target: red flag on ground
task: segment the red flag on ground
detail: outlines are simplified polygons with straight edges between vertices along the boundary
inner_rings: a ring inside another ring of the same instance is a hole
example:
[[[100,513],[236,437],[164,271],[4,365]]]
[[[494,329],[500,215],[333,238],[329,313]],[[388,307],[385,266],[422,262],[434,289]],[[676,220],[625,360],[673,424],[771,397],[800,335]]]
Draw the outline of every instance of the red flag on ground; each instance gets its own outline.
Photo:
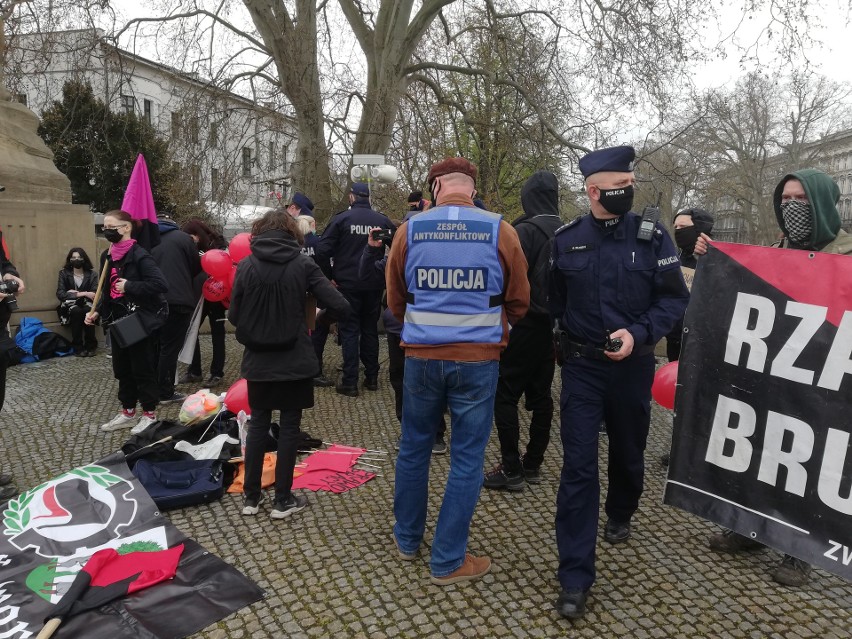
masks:
[[[129,180],[121,208],[141,223],[140,227],[134,230],[133,236],[142,247],[149,251],[160,242],[158,222],[147,165],[143,155],[139,154]]]
[[[104,549],[94,553],[77,575],[68,590],[45,621],[45,629],[38,637],[49,637],[60,624],[63,619],[85,611],[94,609],[112,601],[174,577],[185,545],[181,544],[167,550],[151,552],[133,552],[121,555],[115,549]]]

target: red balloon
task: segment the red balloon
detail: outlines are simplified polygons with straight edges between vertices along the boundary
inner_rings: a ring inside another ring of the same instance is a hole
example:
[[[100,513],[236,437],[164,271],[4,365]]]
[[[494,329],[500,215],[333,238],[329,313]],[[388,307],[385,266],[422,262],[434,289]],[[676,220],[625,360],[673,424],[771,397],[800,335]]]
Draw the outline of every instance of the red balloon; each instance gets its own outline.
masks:
[[[230,296],[231,289],[227,282],[217,279],[211,277],[206,280],[203,286],[202,291],[204,298],[211,302],[220,302],[226,299]]]
[[[250,415],[250,409],[248,399],[247,381],[244,379],[239,379],[229,388],[226,394],[224,402],[228,410],[236,414],[241,410]]]
[[[236,235],[231,241],[228,248],[231,259],[235,264],[250,254],[250,248],[251,234],[246,232]]]
[[[225,250],[214,249],[204,253],[201,258],[201,264],[204,271],[213,278],[220,279],[226,279],[232,267],[232,260],[230,255]]]
[[[652,395],[655,401],[660,405],[670,410],[674,409],[676,388],[678,373],[678,361],[673,361],[659,368],[656,372],[652,388]]]

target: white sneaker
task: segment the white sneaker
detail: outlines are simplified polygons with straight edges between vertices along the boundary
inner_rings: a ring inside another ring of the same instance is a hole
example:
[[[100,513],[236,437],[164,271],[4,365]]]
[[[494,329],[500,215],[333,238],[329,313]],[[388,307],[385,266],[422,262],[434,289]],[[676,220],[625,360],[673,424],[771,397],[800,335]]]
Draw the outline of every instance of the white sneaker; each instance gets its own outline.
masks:
[[[143,415],[138,421],[136,425],[131,428],[130,433],[133,435],[141,433],[157,420]]]
[[[100,426],[101,431],[113,431],[131,427],[136,420],[135,412],[132,416],[127,416],[124,412],[120,412],[118,415],[108,422]]]

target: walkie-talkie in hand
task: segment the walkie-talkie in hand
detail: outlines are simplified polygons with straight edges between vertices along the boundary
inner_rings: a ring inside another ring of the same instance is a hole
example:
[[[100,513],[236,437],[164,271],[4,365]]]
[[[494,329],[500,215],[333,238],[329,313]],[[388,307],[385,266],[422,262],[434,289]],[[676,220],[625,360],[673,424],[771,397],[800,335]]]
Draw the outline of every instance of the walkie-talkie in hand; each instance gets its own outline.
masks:
[[[623,340],[619,338],[612,338],[609,331],[607,331],[606,336],[606,343],[603,350],[610,352],[619,352],[623,345]]]

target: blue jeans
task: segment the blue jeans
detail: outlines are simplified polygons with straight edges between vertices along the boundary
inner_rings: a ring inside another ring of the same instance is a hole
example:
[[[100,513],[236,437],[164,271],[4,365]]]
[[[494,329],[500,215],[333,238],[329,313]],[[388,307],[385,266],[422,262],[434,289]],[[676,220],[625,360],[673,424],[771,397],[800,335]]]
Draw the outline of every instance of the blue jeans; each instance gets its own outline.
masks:
[[[432,575],[441,577],[452,573],[464,563],[470,524],[481,488],[484,465],[484,454],[492,426],[494,401],[499,367],[499,361],[460,362],[409,357],[405,364],[402,433],[396,467],[394,510],[396,521],[394,532],[399,548],[406,554],[414,554],[422,543],[425,527],[431,450],[445,405],[449,408],[451,416],[450,471],[435,531],[430,562]]]

